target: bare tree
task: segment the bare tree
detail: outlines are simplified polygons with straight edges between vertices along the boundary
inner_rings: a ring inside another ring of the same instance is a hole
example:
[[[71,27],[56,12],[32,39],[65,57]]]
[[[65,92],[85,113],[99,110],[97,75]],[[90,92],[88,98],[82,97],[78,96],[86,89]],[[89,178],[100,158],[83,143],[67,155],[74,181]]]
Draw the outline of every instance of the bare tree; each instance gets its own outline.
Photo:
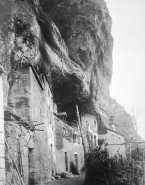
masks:
[[[132,111],[131,109],[132,112],[131,117],[133,121],[136,132],[137,134],[138,132],[138,127],[139,121],[138,123],[140,113],[140,109],[136,110],[135,107],[132,107]]]

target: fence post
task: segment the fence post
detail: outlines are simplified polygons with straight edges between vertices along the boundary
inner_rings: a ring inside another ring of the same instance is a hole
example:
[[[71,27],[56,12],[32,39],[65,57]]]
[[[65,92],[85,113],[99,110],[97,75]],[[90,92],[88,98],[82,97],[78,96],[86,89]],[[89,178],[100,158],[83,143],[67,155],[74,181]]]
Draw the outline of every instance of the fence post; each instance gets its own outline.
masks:
[[[133,185],[134,179],[134,159],[132,159],[132,164],[131,177],[131,185]]]
[[[129,175],[129,179],[130,185],[131,185],[132,181],[132,163],[131,165],[132,159],[131,161],[132,157],[132,143],[130,141],[129,146],[129,171],[130,169]]]

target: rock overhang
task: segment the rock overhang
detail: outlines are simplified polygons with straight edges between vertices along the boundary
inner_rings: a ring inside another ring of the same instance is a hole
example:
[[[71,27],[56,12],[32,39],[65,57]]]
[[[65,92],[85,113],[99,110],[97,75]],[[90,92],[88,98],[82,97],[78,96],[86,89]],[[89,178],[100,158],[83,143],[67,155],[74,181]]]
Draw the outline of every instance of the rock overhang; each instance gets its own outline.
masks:
[[[52,5],[49,1],[45,1],[43,4],[41,0],[31,4],[32,13],[31,14],[32,18],[27,23],[30,29],[26,31],[30,34],[17,35],[17,45],[20,45],[21,50],[15,47],[15,55],[21,52],[25,57],[25,61],[34,65],[37,70],[41,74],[45,74],[51,87],[55,103],[58,103],[58,111],[64,111],[70,109],[70,114],[74,111],[70,106],[74,107],[75,104],[79,104],[81,112],[89,111],[91,108],[97,111],[98,106],[104,107],[105,101],[109,93],[109,86],[111,81],[112,69],[112,54],[113,40],[111,34],[111,28],[112,22],[104,1],[102,0],[81,0],[77,1],[71,0],[66,1],[62,0],[56,0]],[[33,41],[30,39],[33,38]]]

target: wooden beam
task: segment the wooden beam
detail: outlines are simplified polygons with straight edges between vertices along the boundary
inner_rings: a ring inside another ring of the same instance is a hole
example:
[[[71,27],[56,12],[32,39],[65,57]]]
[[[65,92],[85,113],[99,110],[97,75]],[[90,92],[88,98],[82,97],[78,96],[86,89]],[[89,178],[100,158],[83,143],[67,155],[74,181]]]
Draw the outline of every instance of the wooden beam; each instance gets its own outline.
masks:
[[[132,164],[131,177],[131,185],[135,184],[134,183],[134,159],[132,159]]]
[[[6,139],[5,138],[5,142],[8,150],[10,154],[10,156],[13,162],[19,177],[20,181],[22,185],[25,185],[22,178],[18,167],[16,163],[10,148],[8,143]]]
[[[80,119],[80,113],[79,115],[78,105],[76,105],[76,110],[77,114],[78,122],[79,127],[82,140],[82,142],[84,150],[84,154],[86,157],[86,149],[83,135],[82,131],[82,127]]]

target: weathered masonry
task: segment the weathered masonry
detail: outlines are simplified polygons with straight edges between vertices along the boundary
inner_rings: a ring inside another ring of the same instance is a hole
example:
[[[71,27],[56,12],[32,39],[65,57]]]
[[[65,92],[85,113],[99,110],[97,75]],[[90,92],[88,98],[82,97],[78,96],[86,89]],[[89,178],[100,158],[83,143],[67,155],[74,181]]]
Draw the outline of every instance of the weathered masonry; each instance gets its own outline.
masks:
[[[12,88],[9,96],[8,105],[5,109],[5,129],[6,139],[18,168],[21,175],[23,179],[25,184],[41,184],[45,183],[49,181],[51,177],[51,158],[48,157],[51,155],[51,150],[49,142],[53,141],[53,134],[51,138],[48,138],[48,132],[50,126],[51,116],[53,109],[53,102],[48,84],[44,76],[38,75],[33,67],[24,65],[19,68],[19,73],[20,77],[18,81],[14,81],[14,84]],[[20,180],[17,172],[13,164],[12,159],[9,152],[6,147],[6,176],[9,181],[13,184],[17,184]]]
[[[56,149],[55,153],[56,157],[56,169],[58,174],[60,174],[62,172],[68,171],[74,173],[72,174],[76,174],[80,173],[82,168],[84,164],[84,153],[82,143],[82,139],[80,133],[80,131],[78,127],[73,127],[69,126],[67,122],[66,123],[63,121],[57,118],[56,117],[55,126],[55,145]]]
[[[84,162],[84,154],[81,137],[80,136],[80,130],[76,127],[69,126],[68,123],[61,120],[57,114],[57,107],[54,103],[52,94],[49,86],[45,76],[38,74],[35,69],[31,66],[24,65],[19,67],[19,73],[20,77],[18,81],[14,81],[14,84],[10,92],[8,102],[8,106],[5,107],[4,116],[5,114],[5,135],[8,146],[6,149],[5,161],[6,165],[6,177],[9,182],[14,185],[20,182],[20,175],[26,185],[40,184],[48,183],[51,179],[51,177],[66,171],[78,174],[83,166]],[[14,164],[15,161],[16,167]]]
[[[1,181],[5,183],[5,179],[13,185],[18,184],[22,181],[27,185],[37,184],[41,185],[50,181],[56,174],[60,174],[66,172],[71,172],[74,174],[80,174],[84,164],[84,147],[82,143],[82,138],[83,136],[86,151],[89,153],[98,146],[98,140],[103,139],[107,145],[110,157],[118,156],[120,155],[125,159],[125,149],[124,145],[115,145],[124,143],[124,137],[115,131],[115,125],[109,122],[108,118],[100,114],[99,120],[97,115],[89,114],[81,114],[81,131],[78,124],[66,121],[66,113],[57,113],[57,106],[53,100],[53,96],[46,77],[38,72],[34,67],[24,64],[18,67],[19,78],[12,83],[14,83],[9,93],[9,97],[7,101],[7,106],[4,107],[2,102],[0,111],[1,117],[0,134],[1,143],[0,147],[1,151],[0,166]],[[1,78],[0,91],[2,98],[4,93],[3,88],[2,80]],[[5,136],[6,148],[4,141],[4,124],[5,126]]]

